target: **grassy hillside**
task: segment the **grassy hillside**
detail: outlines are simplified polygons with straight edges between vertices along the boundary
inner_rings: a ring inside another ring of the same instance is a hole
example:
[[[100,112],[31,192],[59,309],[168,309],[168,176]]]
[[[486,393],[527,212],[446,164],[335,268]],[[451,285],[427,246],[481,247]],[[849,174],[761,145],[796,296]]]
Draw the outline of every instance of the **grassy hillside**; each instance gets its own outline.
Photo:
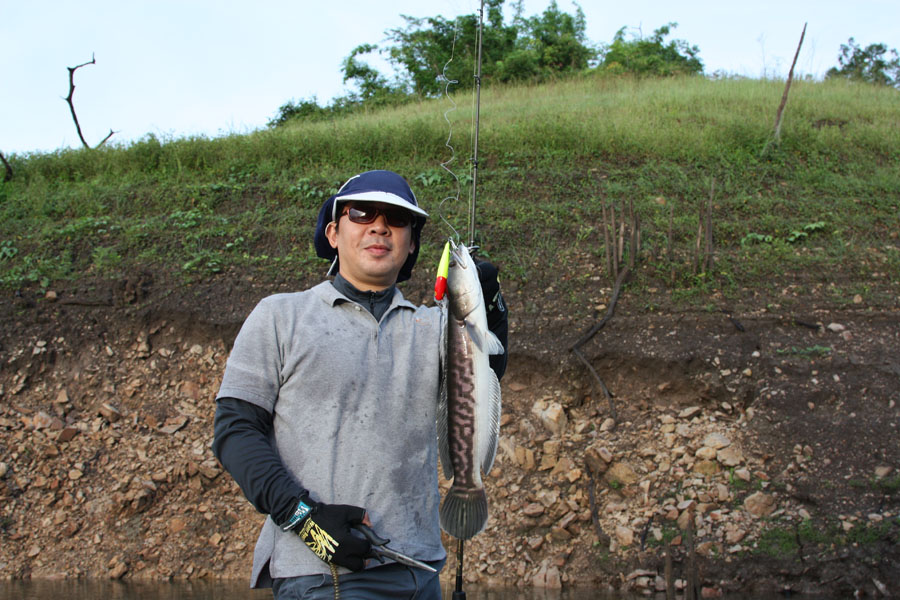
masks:
[[[632,284],[633,290],[666,290],[676,300],[704,305],[713,296],[737,301],[761,293],[779,293],[785,275],[797,286],[825,286],[836,304],[848,303],[860,293],[870,305],[897,306],[900,269],[900,101],[897,90],[841,82],[794,82],[778,146],[768,146],[784,82],[745,80],[637,80],[588,77],[535,87],[486,88],[482,94],[477,232],[485,253],[503,267],[507,282],[521,290],[555,288],[558,301],[582,307],[595,293],[588,281],[606,281],[602,207],[632,205],[641,222],[640,267]],[[408,177],[426,209],[464,231],[471,179],[466,161],[471,154],[472,98],[463,95],[452,113],[454,156],[445,145],[449,131],[443,114],[453,106],[445,99],[328,122],[304,124],[217,139],[160,140],[152,136],[126,146],[11,157],[15,178],[0,185],[0,280],[4,287],[47,286],[87,277],[116,278],[146,268],[183,282],[251,272],[260,277],[303,282],[320,278],[326,268],[311,249],[311,235],[319,205],[348,176],[368,168],[390,168]],[[715,261],[712,269],[693,269],[699,213],[712,192]],[[426,281],[434,267],[440,239],[452,231],[436,217],[427,229],[417,281]],[[452,158],[450,166],[462,177],[460,191],[439,164]]]

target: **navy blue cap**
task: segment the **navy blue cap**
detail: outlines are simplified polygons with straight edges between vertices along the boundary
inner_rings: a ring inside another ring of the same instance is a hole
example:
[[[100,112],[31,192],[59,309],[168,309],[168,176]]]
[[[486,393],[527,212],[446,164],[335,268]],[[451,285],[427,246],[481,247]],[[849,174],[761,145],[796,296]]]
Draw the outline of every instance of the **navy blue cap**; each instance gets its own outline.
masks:
[[[403,177],[391,171],[383,170],[372,170],[357,175],[346,181],[337,193],[326,200],[319,212],[314,238],[314,245],[318,256],[333,261],[328,274],[336,273],[339,268],[337,252],[330,244],[325,234],[326,225],[338,218],[338,205],[343,202],[375,202],[402,207],[413,213],[412,238],[415,243],[415,249],[405,262],[398,275],[397,282],[408,280],[418,256],[420,244],[420,235],[428,214],[419,207],[417,200],[408,183]]]

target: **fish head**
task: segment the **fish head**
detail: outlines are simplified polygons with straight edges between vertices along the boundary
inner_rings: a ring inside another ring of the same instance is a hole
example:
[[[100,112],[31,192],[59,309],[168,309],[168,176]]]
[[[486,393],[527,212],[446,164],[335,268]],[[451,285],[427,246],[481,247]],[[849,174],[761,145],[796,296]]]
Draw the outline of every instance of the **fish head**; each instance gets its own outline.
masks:
[[[462,320],[474,310],[483,303],[481,287],[476,266],[465,244],[457,244],[451,243],[450,259],[447,282],[450,310],[457,319]]]

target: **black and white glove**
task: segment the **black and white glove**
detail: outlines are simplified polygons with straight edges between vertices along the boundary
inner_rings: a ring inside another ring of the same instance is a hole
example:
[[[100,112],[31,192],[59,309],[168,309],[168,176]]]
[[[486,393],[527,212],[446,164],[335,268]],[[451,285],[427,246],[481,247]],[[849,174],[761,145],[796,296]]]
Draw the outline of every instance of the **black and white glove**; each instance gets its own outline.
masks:
[[[490,262],[475,260],[475,262],[483,294],[487,313],[491,313],[496,310],[504,313],[506,309],[500,291],[499,272],[497,267]]]
[[[294,531],[321,560],[356,571],[362,570],[365,565],[365,558],[371,555],[371,542],[353,534],[352,527],[363,523],[367,512],[363,508],[349,505],[326,504],[313,501],[306,497],[299,498],[298,506],[288,523],[283,526],[284,531]]]

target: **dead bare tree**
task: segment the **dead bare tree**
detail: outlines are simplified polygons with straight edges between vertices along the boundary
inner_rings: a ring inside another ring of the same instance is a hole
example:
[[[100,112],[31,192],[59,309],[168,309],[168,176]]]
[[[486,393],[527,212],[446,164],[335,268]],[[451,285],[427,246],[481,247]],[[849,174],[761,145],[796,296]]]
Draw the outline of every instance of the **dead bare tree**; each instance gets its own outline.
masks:
[[[805,22],[788,76],[782,98],[776,114],[776,118],[774,130],[774,135],[773,139],[775,144],[780,143],[780,134],[783,114],[788,98],[789,92],[793,78],[794,70],[805,35],[807,24]],[[766,149],[770,146],[767,144]]]
[[[634,209],[633,201],[628,203],[627,212],[624,200],[620,202],[618,223],[617,224],[615,202],[602,206],[603,230],[608,272],[616,278],[614,287],[605,316],[591,327],[571,346],[570,350],[583,365],[587,368],[609,405],[610,415],[614,422],[618,421],[617,411],[611,394],[602,379],[581,350],[583,346],[595,336],[612,318],[623,287],[636,265],[640,246],[640,219]],[[626,247],[628,252],[628,261],[624,262]]]
[[[695,251],[693,263],[693,273],[696,275],[701,272],[711,272],[713,265],[713,226],[712,222],[713,202],[715,194],[715,179],[712,179],[710,187],[710,191],[706,206],[701,205],[699,210],[698,229],[695,245]]]
[[[5,171],[3,181],[6,182],[11,180],[13,176],[13,172],[12,168],[10,164],[1,151],[0,153],[0,160],[3,163]]]
[[[69,105],[70,109],[76,128],[79,137],[84,147],[90,149],[89,145],[86,141],[84,137],[78,120],[73,101],[73,97],[75,89],[74,78],[75,71],[80,68],[92,64],[96,64],[95,56],[92,52],[92,60],[78,65],[74,67],[67,67],[69,74],[69,91],[68,95],[65,99]],[[114,135],[114,131],[111,129],[105,138],[98,143],[95,149],[101,146]]]

